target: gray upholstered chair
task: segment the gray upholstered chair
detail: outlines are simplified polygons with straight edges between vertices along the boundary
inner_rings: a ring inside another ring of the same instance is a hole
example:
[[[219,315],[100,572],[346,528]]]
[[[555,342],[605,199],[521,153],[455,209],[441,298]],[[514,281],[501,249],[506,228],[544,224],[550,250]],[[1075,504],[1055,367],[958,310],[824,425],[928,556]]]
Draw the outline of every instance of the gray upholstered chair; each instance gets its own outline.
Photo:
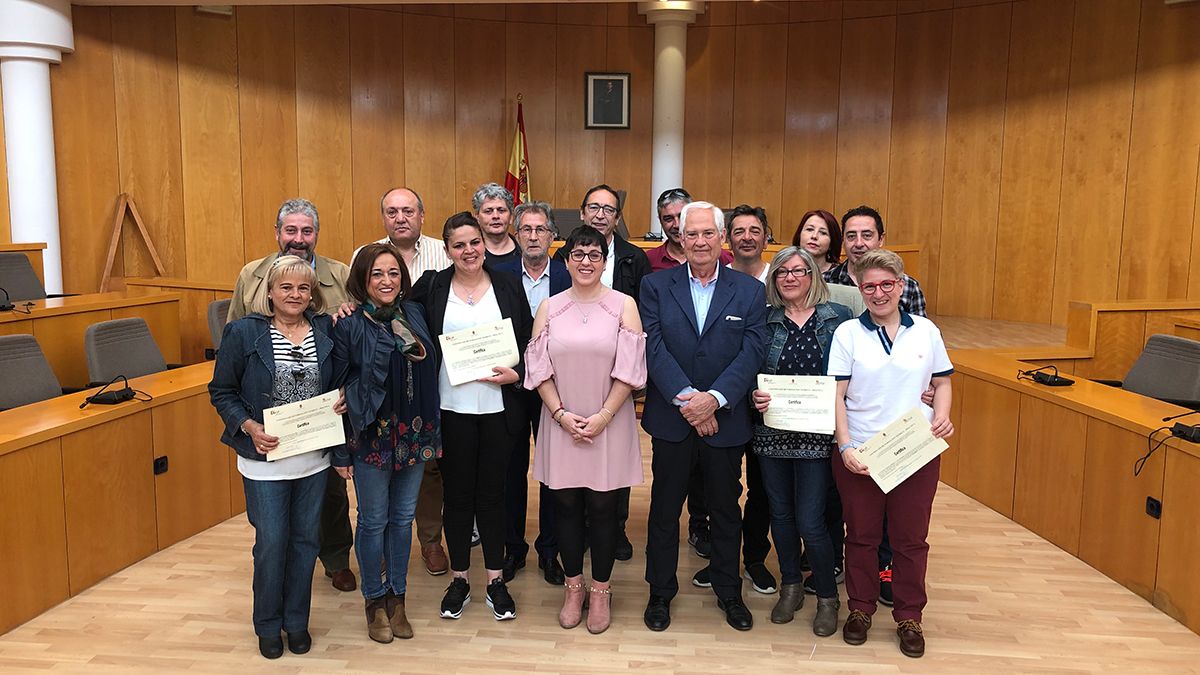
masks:
[[[220,347],[221,338],[228,314],[228,311],[231,299],[224,299],[216,300],[209,304],[207,312],[207,321],[214,350],[218,350]]]
[[[167,364],[144,319],[135,317],[95,323],[85,330],[84,345],[91,386],[108,383],[118,376],[132,378],[167,370]]]
[[[0,409],[9,409],[62,395],[60,384],[34,336],[27,334],[17,334],[0,337],[0,372],[4,373],[3,384],[0,388]]]
[[[29,260],[24,254],[15,252],[1,252],[0,257],[0,287],[6,290],[11,302],[46,299],[47,295],[44,286],[36,274]]]
[[[1123,389],[1161,400],[1192,408],[1200,408],[1200,342],[1177,336],[1156,333],[1149,338],[1144,349],[1119,386]]]

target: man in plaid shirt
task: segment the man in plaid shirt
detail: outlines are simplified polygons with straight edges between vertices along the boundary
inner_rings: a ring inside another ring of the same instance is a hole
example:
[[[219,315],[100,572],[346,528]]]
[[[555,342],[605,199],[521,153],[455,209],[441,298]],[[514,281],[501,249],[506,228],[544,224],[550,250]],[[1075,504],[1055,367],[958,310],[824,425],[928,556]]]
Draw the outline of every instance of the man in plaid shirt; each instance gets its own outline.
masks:
[[[881,215],[874,209],[864,204],[848,211],[842,216],[843,244],[847,259],[830,267],[823,275],[826,282],[843,285],[853,286],[857,285],[850,275],[849,266],[868,251],[883,247],[885,238],[885,233]],[[902,311],[926,317],[926,300],[918,282],[905,273],[905,281],[900,299],[899,307]]]

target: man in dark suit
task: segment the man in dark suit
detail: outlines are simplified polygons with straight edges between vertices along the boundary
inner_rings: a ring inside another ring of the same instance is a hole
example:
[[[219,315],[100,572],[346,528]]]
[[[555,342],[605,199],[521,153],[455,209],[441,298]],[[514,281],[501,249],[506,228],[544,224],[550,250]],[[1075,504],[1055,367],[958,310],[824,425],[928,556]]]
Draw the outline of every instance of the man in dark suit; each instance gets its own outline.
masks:
[[[639,307],[647,339],[648,389],[641,423],[651,437],[653,478],[648,526],[646,579],[651,589],[644,617],[648,629],[662,631],[670,625],[670,602],[678,591],[679,520],[692,468],[699,464],[709,507],[712,539],[709,579],[730,627],[749,631],[754,621],[742,598],[739,562],[741,515],[739,506],[742,448],[750,439],[752,430],[748,396],[764,357],[767,337],[765,287],[755,279],[718,263],[725,232],[722,211],[708,202],[692,202],[681,213],[683,249],[688,263],[644,278]]]
[[[521,253],[519,259],[496,265],[496,271],[512,275],[520,279],[530,306],[531,315],[536,315],[538,306],[548,298],[570,288],[571,282],[568,270],[562,262],[549,258],[549,248],[557,234],[553,219],[551,207],[548,203],[535,201],[518,205],[515,210],[516,240]],[[526,429],[515,438],[515,444],[509,459],[505,498],[507,524],[506,531],[506,553],[502,572],[506,581],[513,579],[517,571],[525,566],[529,547],[525,540],[527,509],[527,478],[530,454],[530,433],[536,438],[542,404],[538,391],[525,391],[528,399]],[[539,566],[547,583],[560,586],[565,580],[563,569],[558,559],[553,497],[544,483],[540,488],[539,511],[539,531],[535,544]]]
[[[632,297],[638,302],[642,278],[652,272],[648,257],[641,249],[622,238],[616,232],[621,206],[616,191],[605,183],[589,188],[581,203],[581,218],[584,224],[593,228],[605,236],[608,244],[608,256],[601,279],[603,284]],[[626,561],[632,559],[633,549],[626,533],[626,524],[629,513],[630,488],[623,488],[618,504],[619,534],[615,556],[617,560]],[[554,257],[565,264],[565,252],[561,247]]]

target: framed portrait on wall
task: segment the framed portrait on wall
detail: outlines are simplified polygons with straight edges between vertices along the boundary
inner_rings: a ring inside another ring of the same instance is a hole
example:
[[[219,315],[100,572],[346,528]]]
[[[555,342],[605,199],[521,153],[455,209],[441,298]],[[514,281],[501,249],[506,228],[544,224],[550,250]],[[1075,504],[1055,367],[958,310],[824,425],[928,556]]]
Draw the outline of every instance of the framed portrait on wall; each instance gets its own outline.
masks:
[[[630,106],[629,97],[630,73],[601,73],[587,72],[585,76],[585,129],[629,129]]]

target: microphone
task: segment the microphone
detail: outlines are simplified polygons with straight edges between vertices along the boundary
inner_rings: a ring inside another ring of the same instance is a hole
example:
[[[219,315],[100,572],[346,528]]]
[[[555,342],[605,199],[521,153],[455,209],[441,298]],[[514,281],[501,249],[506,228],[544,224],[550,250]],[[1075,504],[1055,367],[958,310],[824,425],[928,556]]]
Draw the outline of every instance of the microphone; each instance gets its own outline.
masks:
[[[88,397],[80,404],[79,408],[83,409],[88,405],[92,403],[104,405],[111,405],[121,403],[135,398],[135,391],[129,387],[128,380],[125,375],[118,375],[105,385],[96,393]],[[118,380],[124,380],[124,388],[112,391],[105,391]]]
[[[11,311],[15,309],[15,305],[10,302],[10,297],[8,291],[0,286],[0,291],[4,292],[4,302],[0,304],[0,311]]]
[[[1164,417],[1161,421],[1165,422],[1200,413],[1200,410],[1194,410],[1172,416]]]

